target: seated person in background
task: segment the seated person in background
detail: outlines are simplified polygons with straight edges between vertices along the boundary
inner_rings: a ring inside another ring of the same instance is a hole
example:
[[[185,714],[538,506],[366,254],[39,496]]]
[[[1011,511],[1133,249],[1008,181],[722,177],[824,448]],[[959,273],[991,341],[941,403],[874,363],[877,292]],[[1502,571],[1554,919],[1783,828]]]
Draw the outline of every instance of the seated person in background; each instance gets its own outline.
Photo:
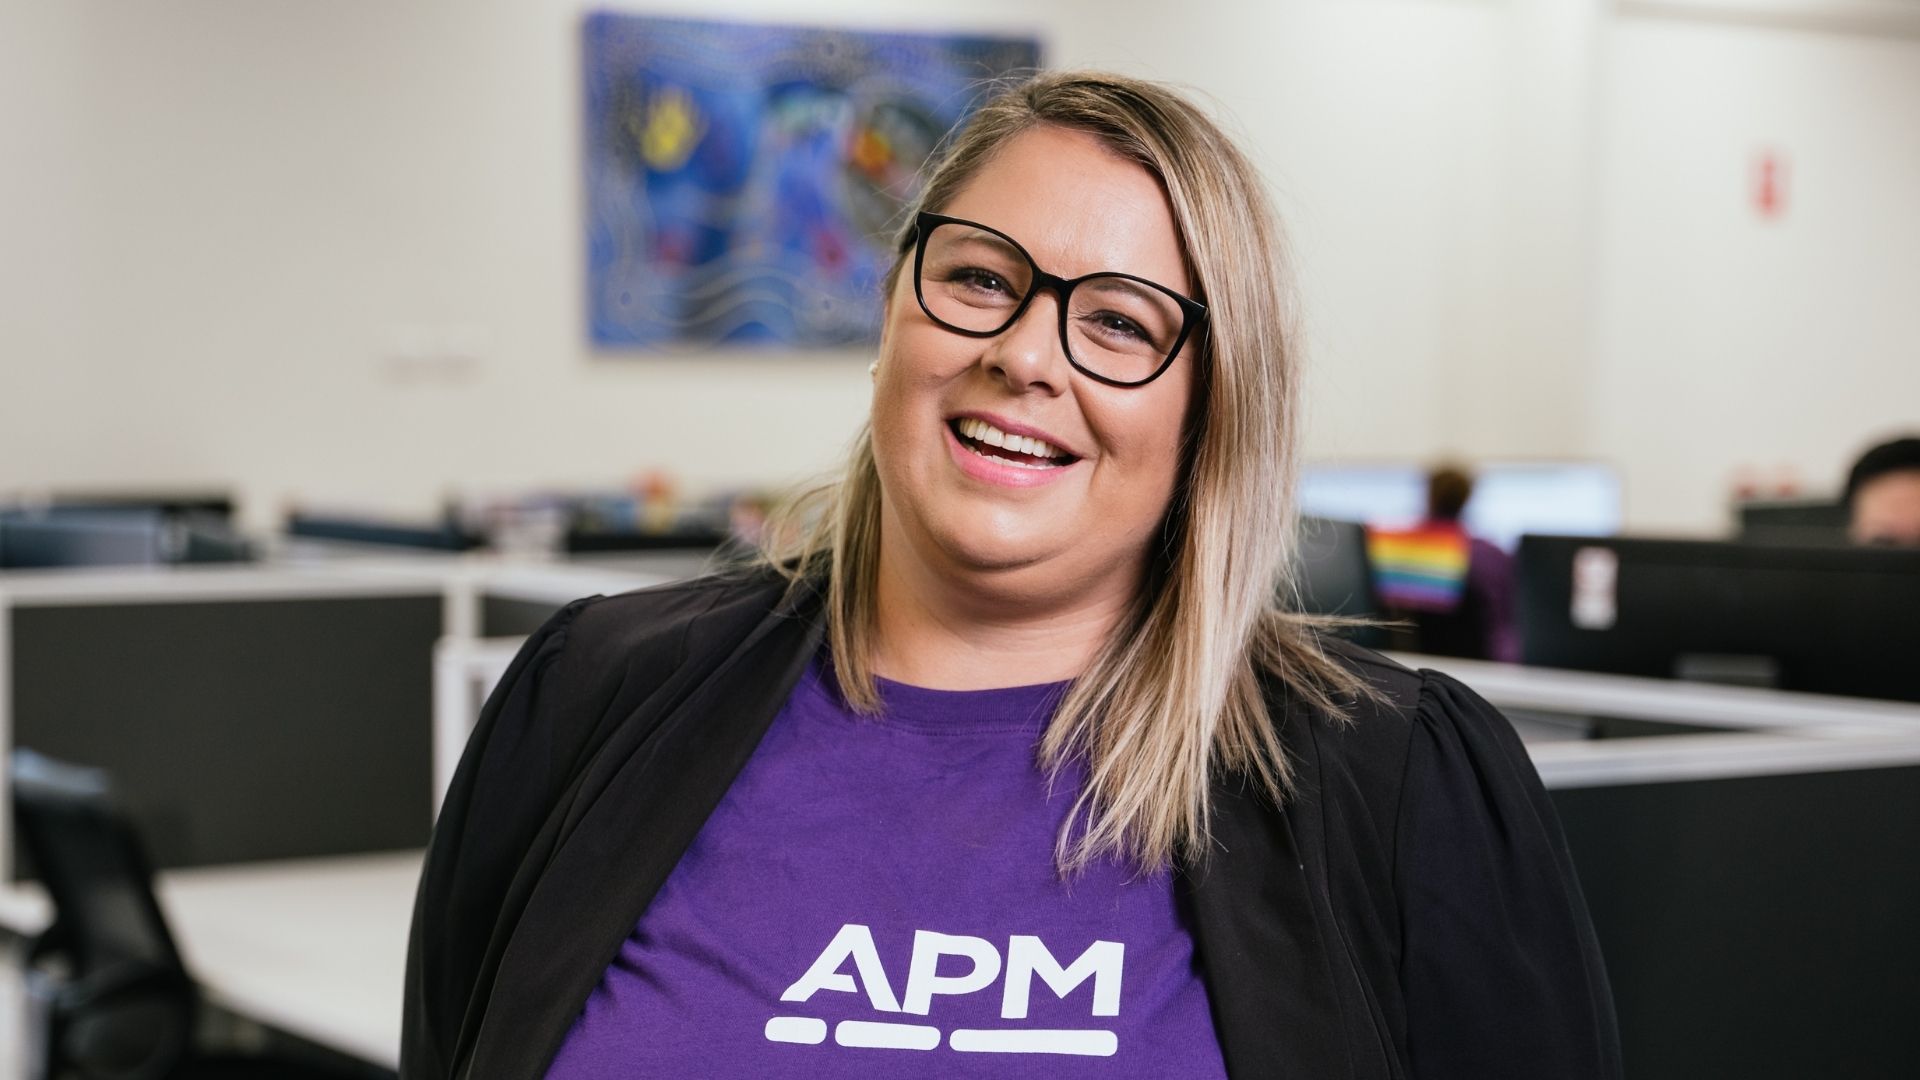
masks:
[[[1862,455],[1850,470],[1845,489],[1845,503],[1849,512],[1849,538],[1856,544],[1920,546],[1920,437],[1905,437],[1877,445]]]
[[[1470,536],[1459,521],[1472,494],[1473,480],[1461,467],[1443,466],[1429,474],[1427,519],[1411,530],[1370,530],[1368,547],[1380,600],[1391,616],[1411,621],[1414,629],[1404,647],[1428,654],[1519,662],[1511,558],[1496,545]]]

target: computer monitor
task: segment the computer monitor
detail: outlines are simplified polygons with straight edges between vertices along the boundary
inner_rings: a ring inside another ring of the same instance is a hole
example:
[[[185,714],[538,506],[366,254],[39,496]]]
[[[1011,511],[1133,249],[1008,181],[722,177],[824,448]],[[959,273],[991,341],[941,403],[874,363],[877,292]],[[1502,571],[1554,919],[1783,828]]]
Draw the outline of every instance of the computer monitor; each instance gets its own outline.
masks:
[[[1528,535],[1518,545],[1517,571],[1523,660],[1526,664],[1656,677],[1683,677],[1755,684],[1807,692],[1920,701],[1920,550],[1761,546],[1728,542]]]
[[[102,567],[245,561],[252,557],[252,547],[224,518],[151,508],[56,508],[48,510],[0,510],[0,568]]]
[[[1508,461],[1487,463],[1476,470],[1474,488],[1462,521],[1471,534],[1513,552],[1523,534],[1564,535],[1612,535],[1620,531],[1622,519],[1622,488],[1618,472],[1613,467],[1595,462]]]
[[[285,529],[288,536],[305,539],[331,541],[360,545],[380,545],[431,550],[458,551],[472,550],[482,545],[483,540],[451,521],[413,522],[330,514],[295,513],[288,516]]]
[[[1382,616],[1368,554],[1365,526],[1355,522],[1310,517],[1301,519],[1295,552],[1295,570],[1298,596],[1286,598],[1288,606],[1308,614],[1339,616],[1373,620]],[[1340,635],[1359,644],[1376,648],[1386,646],[1386,630],[1375,624],[1344,628]]]
[[[1419,522],[1426,515],[1426,469],[1413,463],[1380,463],[1312,464],[1301,470],[1296,496],[1302,515],[1385,528],[1402,528]]]
[[[158,512],[96,511],[10,512],[0,513],[0,568],[37,568],[101,566],[154,565],[167,561],[168,532],[164,518]]]
[[[1622,487],[1617,470],[1603,463],[1578,461],[1510,460],[1485,462],[1470,467],[1475,486],[1462,521],[1469,532],[1512,552],[1522,534],[1575,535],[1611,535],[1620,529],[1622,517]],[[1413,525],[1425,518],[1428,468],[1420,464],[1387,462],[1313,465],[1303,468],[1297,495],[1302,514],[1362,523],[1376,528],[1399,529]]]
[[[1744,502],[1737,506],[1738,539],[1744,542],[1794,546],[1827,546],[1848,544],[1849,511],[1844,503],[1824,499],[1820,500],[1777,500]]]
[[[234,518],[235,504],[231,493],[214,490],[203,491],[179,490],[123,491],[95,490],[91,491],[56,491],[47,500],[46,507],[57,510],[142,510],[158,512],[171,519],[217,520],[229,523]]]

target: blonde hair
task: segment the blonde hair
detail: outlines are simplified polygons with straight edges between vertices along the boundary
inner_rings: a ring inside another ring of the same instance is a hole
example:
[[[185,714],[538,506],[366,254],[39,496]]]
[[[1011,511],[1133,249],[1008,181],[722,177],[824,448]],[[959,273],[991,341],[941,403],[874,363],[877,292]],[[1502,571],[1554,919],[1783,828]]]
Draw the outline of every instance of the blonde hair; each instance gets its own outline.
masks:
[[[1097,858],[1118,857],[1147,869],[1205,855],[1210,832],[1210,783],[1217,773],[1241,773],[1277,802],[1290,794],[1292,774],[1263,691],[1263,677],[1272,676],[1292,699],[1338,717],[1364,684],[1320,650],[1317,631],[1324,621],[1290,611],[1296,456],[1301,373],[1292,331],[1296,322],[1278,225],[1259,174],[1224,132],[1183,96],[1159,84],[1083,70],[1042,74],[997,93],[963,126],[936,162],[899,238],[901,255],[886,279],[891,289],[912,246],[913,210],[942,210],[1005,142],[1039,124],[1085,131],[1159,178],[1170,202],[1194,283],[1209,314],[1208,334],[1195,353],[1195,406],[1187,437],[1186,464],[1140,597],[1087,671],[1075,680],[1042,739],[1039,759],[1050,771],[1083,759],[1087,778],[1057,843],[1057,861],[1069,872]],[[872,712],[879,704],[872,668],[882,492],[868,428],[860,432],[840,481],[797,499],[769,529],[762,557],[797,585],[824,583],[829,645],[840,690],[853,707]]]

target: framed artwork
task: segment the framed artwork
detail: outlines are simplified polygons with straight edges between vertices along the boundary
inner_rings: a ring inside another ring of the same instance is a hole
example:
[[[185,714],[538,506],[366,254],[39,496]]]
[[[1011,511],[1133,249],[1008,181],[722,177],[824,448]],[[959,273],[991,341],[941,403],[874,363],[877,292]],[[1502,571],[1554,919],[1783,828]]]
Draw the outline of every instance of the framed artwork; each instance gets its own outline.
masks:
[[[915,192],[918,171],[944,135],[983,99],[990,80],[1038,68],[1041,48],[1034,38],[885,33],[673,19],[595,12],[584,27],[586,231],[591,342],[606,348],[757,344],[823,348],[872,341],[878,331],[881,284],[903,207]]]

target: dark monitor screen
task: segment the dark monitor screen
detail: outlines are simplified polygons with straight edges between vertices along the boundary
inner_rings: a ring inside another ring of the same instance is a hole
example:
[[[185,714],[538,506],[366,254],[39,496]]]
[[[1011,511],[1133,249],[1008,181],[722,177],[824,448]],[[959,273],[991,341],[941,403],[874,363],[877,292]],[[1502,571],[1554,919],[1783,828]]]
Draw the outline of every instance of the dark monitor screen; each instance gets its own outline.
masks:
[[[47,514],[14,512],[0,514],[0,568],[41,568],[95,566],[152,565],[167,561],[167,529],[163,518],[156,512],[92,511],[59,512]]]
[[[1786,501],[1744,502],[1737,507],[1738,538],[1744,542],[1797,546],[1827,546],[1848,543],[1849,510],[1845,504],[1829,500],[1792,500]]]
[[[41,511],[0,511],[0,569],[158,565],[162,564],[246,561],[251,558],[252,546],[223,519],[207,515],[173,514],[161,509],[57,508]]]
[[[1655,677],[1688,677],[1766,685],[1807,692],[1920,701],[1920,550],[1819,547],[1780,547],[1705,541],[1526,536],[1518,549],[1517,570],[1523,660],[1534,665]]]
[[[1288,599],[1288,606],[1304,613],[1374,620],[1381,615],[1371,563],[1368,558],[1366,528],[1359,523],[1304,516],[1300,524],[1295,553],[1297,596]],[[1386,633],[1380,625],[1349,626],[1341,630],[1340,635],[1366,647],[1386,647]]]
[[[373,544],[433,550],[467,551],[480,546],[482,540],[452,523],[442,522],[417,523],[369,518],[307,514],[294,514],[287,519],[286,528],[287,535],[309,539],[339,541],[358,544]]]
[[[98,510],[153,511],[170,518],[231,521],[235,510],[234,500],[230,494],[218,491],[101,491],[56,492],[49,501],[50,508],[56,510]]]
[[[1307,613],[1367,617],[1378,613],[1367,552],[1365,527],[1358,523],[1309,517],[1301,520],[1296,550],[1297,578],[1300,591],[1299,608]]]

